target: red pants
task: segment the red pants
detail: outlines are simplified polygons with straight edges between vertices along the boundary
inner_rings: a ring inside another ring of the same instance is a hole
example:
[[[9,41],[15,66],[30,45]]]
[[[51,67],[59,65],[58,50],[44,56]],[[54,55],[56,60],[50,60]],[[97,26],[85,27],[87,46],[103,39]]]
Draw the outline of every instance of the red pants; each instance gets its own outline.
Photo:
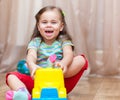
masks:
[[[72,90],[75,86],[79,80],[84,71],[86,70],[88,66],[88,62],[85,57],[84,56],[83,54],[84,59],[85,58],[86,62],[84,66],[82,68],[79,73],[74,76],[69,78],[65,78],[64,80],[65,82],[65,86],[68,94],[71,90],[72,92]],[[7,74],[6,77],[6,82],[7,84],[7,79],[8,75],[13,74],[17,76],[26,86],[30,93],[31,93],[34,86],[34,81],[29,75],[18,73],[20,72],[11,72]]]

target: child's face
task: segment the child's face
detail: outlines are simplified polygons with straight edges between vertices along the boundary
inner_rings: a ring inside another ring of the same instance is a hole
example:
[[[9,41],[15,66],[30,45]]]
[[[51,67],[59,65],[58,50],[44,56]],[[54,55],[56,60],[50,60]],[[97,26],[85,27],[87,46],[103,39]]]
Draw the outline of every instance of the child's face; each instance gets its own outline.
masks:
[[[47,11],[43,13],[40,17],[38,25],[38,29],[40,32],[40,33],[42,36],[44,40],[47,44],[51,44],[57,37],[60,31],[62,31],[64,26],[62,20],[61,22],[61,17],[59,12],[58,11],[54,9],[55,10],[49,11]]]

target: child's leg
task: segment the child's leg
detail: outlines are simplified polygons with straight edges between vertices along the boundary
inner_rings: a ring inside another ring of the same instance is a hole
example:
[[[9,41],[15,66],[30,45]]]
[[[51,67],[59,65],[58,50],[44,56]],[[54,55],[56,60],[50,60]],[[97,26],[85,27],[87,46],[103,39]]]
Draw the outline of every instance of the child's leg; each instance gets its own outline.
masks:
[[[33,83],[34,85],[32,78],[30,76],[23,74],[22,74],[18,72],[11,72],[13,73],[8,73],[6,76],[6,82],[8,85],[12,90],[7,92],[6,95],[6,100],[18,100],[19,97],[19,100],[24,100],[22,99],[27,100],[31,100],[31,95],[30,94],[33,87]],[[29,89],[29,93],[28,91]]]
[[[71,77],[67,78],[65,78],[65,86],[68,94],[71,90],[72,92],[72,90],[75,86],[79,80],[83,73],[88,67],[88,62],[86,58],[85,59],[84,55],[81,56],[83,56],[85,60],[85,63],[82,67],[80,71],[79,69],[79,72],[75,75]]]
[[[8,85],[11,89],[12,90],[16,91],[20,88],[22,87],[26,88],[25,84],[16,76],[11,74],[11,75],[8,76],[7,81]]]
[[[33,79],[29,76],[24,74],[22,74],[18,72],[11,72],[7,74],[6,77],[6,82],[9,87],[13,90],[17,90],[22,87],[26,87],[31,94],[32,90],[32,89],[34,85],[34,83]],[[14,78],[16,79],[11,79]],[[16,87],[15,85],[16,83]],[[18,83],[18,82],[19,82],[20,83]],[[19,84],[19,87],[18,85]]]
[[[65,78],[68,78],[73,76],[77,74],[78,72],[79,74],[79,72],[85,64],[86,62],[86,60],[84,56],[80,55],[79,56],[75,56],[71,65],[69,66],[68,67],[67,71],[64,75]]]
[[[16,91],[10,90],[6,92],[6,100],[31,100],[31,96],[27,89],[23,87],[24,88],[21,88]]]

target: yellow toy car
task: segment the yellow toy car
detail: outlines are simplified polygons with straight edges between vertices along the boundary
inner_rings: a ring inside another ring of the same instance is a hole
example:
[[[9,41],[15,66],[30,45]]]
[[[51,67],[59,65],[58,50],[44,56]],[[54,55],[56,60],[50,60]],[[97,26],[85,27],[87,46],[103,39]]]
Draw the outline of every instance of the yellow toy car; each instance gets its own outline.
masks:
[[[61,68],[57,68],[47,67],[49,68],[38,69],[36,70],[34,83],[34,87],[32,91],[32,100],[67,100],[67,96],[66,89],[64,85],[64,81],[63,74]]]

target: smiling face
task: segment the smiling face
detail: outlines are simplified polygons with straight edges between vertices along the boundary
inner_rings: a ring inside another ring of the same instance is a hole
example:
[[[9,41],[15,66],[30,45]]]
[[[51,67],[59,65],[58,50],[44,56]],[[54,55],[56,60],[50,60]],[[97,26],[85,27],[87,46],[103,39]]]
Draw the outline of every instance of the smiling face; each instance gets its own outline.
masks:
[[[59,12],[55,9],[51,10],[49,10],[44,12],[40,17],[38,24],[38,29],[40,33],[43,38],[43,40],[46,42],[44,43],[51,44],[52,44],[59,34],[60,31],[62,31],[64,26]]]

